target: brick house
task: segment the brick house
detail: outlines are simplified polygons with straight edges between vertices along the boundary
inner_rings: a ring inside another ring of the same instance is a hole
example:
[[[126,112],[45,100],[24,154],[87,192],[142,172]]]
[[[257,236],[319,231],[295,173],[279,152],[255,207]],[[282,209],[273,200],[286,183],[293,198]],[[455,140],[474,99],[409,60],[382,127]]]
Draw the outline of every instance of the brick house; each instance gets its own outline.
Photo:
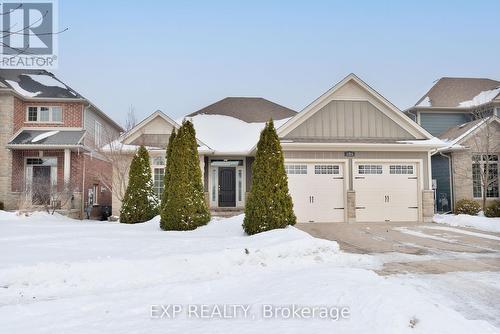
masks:
[[[118,137],[123,130],[120,126],[88,100],[69,87],[49,72],[37,70],[0,70],[0,201],[3,202],[6,210],[13,210],[57,204],[58,211],[76,218],[84,218],[85,208],[89,208],[92,217],[100,217],[103,206],[111,206],[111,193],[107,179],[111,179],[111,166],[95,148],[101,147],[114,138]]]

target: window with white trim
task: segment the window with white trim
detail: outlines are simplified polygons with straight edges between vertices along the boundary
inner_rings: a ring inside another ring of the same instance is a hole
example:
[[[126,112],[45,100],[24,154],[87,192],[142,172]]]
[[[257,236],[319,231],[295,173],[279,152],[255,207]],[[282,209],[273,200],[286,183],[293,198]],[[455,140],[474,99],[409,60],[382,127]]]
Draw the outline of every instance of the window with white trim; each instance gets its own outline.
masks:
[[[290,164],[286,164],[285,167],[286,174],[307,174],[307,165]]]
[[[389,173],[392,174],[413,174],[414,172],[413,166],[411,165],[390,165],[389,168]]]
[[[103,130],[102,124],[97,121],[95,121],[94,134],[94,138],[96,147],[98,147],[98,148],[102,146],[102,128]]]
[[[486,184],[486,198],[499,198],[498,165],[498,155],[495,154],[491,155],[481,154],[477,154],[472,157],[473,162],[472,166],[473,188],[473,198],[482,198],[484,189],[484,184]],[[486,178],[486,174],[488,174],[488,182],[483,182],[484,178]],[[486,168],[488,168],[488,173],[486,173]]]
[[[358,168],[358,174],[382,174],[382,165],[359,165]]]
[[[315,165],[315,174],[339,174],[339,166],[337,165]]]
[[[99,185],[97,184],[93,184],[92,193],[93,191],[93,205],[96,206],[98,205],[98,191]]]
[[[160,199],[161,200],[163,194],[164,186],[164,182],[165,168],[163,167],[158,167],[153,169],[153,189],[159,200]]]
[[[62,108],[58,106],[28,106],[26,114],[26,121],[29,122],[52,123],[58,123],[62,122]]]

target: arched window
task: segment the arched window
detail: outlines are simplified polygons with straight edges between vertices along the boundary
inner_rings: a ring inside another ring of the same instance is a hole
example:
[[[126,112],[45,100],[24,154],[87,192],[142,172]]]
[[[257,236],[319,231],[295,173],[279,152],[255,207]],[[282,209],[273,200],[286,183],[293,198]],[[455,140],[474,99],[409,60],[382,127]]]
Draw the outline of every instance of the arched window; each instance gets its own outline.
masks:
[[[165,166],[165,158],[161,156],[156,156],[158,157],[153,157],[151,163],[154,166]]]

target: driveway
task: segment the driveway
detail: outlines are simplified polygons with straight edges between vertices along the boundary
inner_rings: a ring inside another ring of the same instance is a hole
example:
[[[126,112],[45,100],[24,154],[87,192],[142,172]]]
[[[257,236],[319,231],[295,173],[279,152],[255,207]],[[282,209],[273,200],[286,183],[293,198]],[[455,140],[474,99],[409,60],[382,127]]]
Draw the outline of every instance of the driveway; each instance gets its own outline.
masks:
[[[343,251],[354,253],[375,254],[383,259],[384,267],[376,272],[381,274],[414,273],[442,273],[460,271],[500,271],[500,234],[465,228],[452,227],[440,224],[392,223],[310,223],[306,224],[298,224],[297,227],[316,237],[337,241]]]

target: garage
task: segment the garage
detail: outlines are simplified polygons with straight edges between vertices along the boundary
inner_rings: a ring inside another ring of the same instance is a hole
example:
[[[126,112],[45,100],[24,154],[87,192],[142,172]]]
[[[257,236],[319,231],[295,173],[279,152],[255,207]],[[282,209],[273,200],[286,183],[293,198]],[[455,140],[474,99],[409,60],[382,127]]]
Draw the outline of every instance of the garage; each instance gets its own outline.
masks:
[[[345,191],[344,174],[344,163],[327,163],[323,162],[313,163],[292,163],[286,162],[285,167],[288,178],[289,189],[294,205],[294,211],[297,217],[297,222],[340,222],[344,221],[344,195]]]
[[[356,195],[356,222],[376,222],[391,221],[395,222],[418,221],[419,214],[418,199],[418,164],[414,162],[381,162],[366,161],[355,163],[353,173],[354,178],[353,185]]]

